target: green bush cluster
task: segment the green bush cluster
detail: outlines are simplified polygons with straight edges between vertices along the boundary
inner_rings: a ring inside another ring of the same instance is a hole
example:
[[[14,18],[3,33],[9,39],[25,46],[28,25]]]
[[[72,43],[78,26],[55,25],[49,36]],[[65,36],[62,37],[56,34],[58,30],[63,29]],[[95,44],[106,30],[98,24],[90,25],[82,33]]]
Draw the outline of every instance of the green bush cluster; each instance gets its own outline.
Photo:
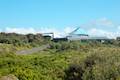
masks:
[[[13,75],[17,77],[20,80],[120,80],[120,49],[118,46],[105,44],[95,42],[90,42],[84,43],[77,41],[74,41],[70,42],[61,42],[53,43],[55,42],[50,43],[50,49],[36,53],[27,55],[17,55],[13,52],[20,49],[22,47],[17,47],[11,44],[1,44],[0,47],[1,52],[0,53],[0,77],[9,75]],[[26,48],[25,44],[22,48]]]
[[[11,74],[15,75],[18,79],[23,80],[62,80],[64,75],[64,70],[67,66],[68,62],[65,61],[66,57],[65,55],[59,55],[61,54],[56,55],[52,54],[48,53],[50,54],[45,53],[41,54],[37,54],[22,56],[17,55],[10,53],[8,54],[4,54],[0,56],[0,75],[1,77],[4,76]]]
[[[65,75],[65,80],[120,80],[120,55],[119,53],[120,49],[116,47],[117,48],[109,48],[105,47],[107,48],[103,47],[105,48],[99,48],[92,52],[90,52],[90,55],[85,58],[82,62],[75,64],[74,63],[70,65],[68,69],[65,70],[66,76]]]
[[[44,44],[50,40],[45,40],[43,36],[40,34],[35,34],[37,35],[33,34],[27,34],[25,35],[13,33],[0,33],[0,43],[11,44],[13,44],[15,46],[22,46],[29,45],[35,47],[33,46],[38,46]]]
[[[89,43],[83,43],[79,41],[74,41],[66,42],[62,41],[64,42],[52,43],[50,45],[50,49],[54,49],[59,52],[61,52],[69,50],[74,50],[81,51],[79,50],[83,51],[87,51],[91,46]],[[93,47],[94,46],[92,46],[92,47]]]

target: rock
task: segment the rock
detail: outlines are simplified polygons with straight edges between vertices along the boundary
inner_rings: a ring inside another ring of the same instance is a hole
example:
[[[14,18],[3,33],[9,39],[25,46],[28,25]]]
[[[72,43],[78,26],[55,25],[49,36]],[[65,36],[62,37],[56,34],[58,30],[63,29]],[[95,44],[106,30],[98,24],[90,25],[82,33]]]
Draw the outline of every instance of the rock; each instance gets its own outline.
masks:
[[[1,77],[0,80],[19,80],[17,77],[11,74],[10,75],[4,76]]]

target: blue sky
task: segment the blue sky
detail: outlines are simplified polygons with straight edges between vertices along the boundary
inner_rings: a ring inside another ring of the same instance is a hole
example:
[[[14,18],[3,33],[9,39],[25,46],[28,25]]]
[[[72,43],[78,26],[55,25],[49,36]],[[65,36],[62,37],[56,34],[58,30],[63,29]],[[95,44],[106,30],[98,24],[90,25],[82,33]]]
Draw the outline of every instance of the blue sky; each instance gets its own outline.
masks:
[[[39,30],[43,30],[43,32],[52,31],[57,32],[55,33],[60,33],[60,31],[63,31],[68,32],[77,27],[80,26],[88,32],[92,34],[98,34],[94,32],[102,32],[102,35],[108,36],[112,35],[110,36],[118,35],[119,33],[118,29],[120,29],[120,4],[120,0],[0,0],[0,31],[4,31],[11,32],[9,31],[20,32],[27,32],[26,29],[27,29],[32,32],[39,32]]]

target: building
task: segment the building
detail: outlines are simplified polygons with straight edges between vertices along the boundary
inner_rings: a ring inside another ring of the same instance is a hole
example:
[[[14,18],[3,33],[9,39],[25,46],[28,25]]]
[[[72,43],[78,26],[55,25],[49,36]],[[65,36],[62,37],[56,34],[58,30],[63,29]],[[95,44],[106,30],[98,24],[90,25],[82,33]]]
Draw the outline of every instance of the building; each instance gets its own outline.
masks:
[[[54,33],[50,32],[52,33],[42,33],[42,36],[46,39],[53,40],[54,36]]]
[[[63,41],[67,41],[69,40],[65,37],[61,38],[53,38],[52,42],[53,41],[56,42]]]
[[[64,41],[78,41],[76,40],[85,41],[95,41],[102,42],[102,43],[106,41],[109,41],[110,39],[106,37],[101,36],[97,37],[98,36],[93,37],[88,35],[86,31],[85,31],[79,27],[77,28],[76,29],[69,33],[68,34],[67,36],[56,38],[54,37],[54,33],[44,33],[42,34],[43,36],[44,37],[51,40],[55,42]]]
[[[89,36],[82,28],[81,30],[79,26],[78,28],[74,30],[70,33],[68,34],[67,39],[71,41],[72,40],[85,40],[89,38]]]
[[[94,37],[89,37],[88,40],[91,41],[95,41],[103,43],[107,41],[108,41],[112,40],[106,37],[105,37],[101,36],[103,37],[100,36],[96,37],[98,36]]]

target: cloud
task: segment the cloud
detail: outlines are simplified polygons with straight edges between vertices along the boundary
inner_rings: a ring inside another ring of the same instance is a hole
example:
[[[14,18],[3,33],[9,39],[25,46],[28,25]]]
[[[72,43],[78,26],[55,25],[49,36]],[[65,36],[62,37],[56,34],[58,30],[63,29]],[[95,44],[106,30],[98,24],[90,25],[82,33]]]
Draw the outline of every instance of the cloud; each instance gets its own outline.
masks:
[[[120,30],[120,26],[119,25],[117,29]]]
[[[63,37],[63,33],[65,32],[58,31],[60,30],[53,28],[49,28],[51,27],[47,28],[41,27],[40,29],[30,28],[19,28],[13,27],[15,28],[7,27],[7,29],[6,27],[4,31],[8,33],[14,33],[25,34],[34,33],[32,34],[41,33],[49,33],[53,32],[54,33],[54,37]],[[0,30],[0,32],[1,32],[1,31]]]
[[[87,32],[85,33],[88,33],[88,35],[93,36],[105,36],[109,38],[117,38],[115,37],[120,36],[120,25],[115,24],[115,23],[110,20],[106,18],[103,18],[99,19],[91,21],[88,23],[81,26],[79,27]],[[19,28],[13,27],[15,28],[11,27],[8,27],[3,31],[10,33],[15,32],[15,33],[24,34],[32,33],[36,34],[37,33],[47,33],[52,32],[54,33],[54,37],[64,37],[68,35],[68,33],[72,32],[75,28],[78,28],[76,27],[66,27],[62,30],[60,30],[54,27],[40,27],[39,29],[31,28]],[[0,30],[1,31],[2,31],[4,30]]]
[[[25,34],[32,33],[36,33],[35,29],[31,28],[13,28],[7,27],[6,29],[5,27],[5,32],[9,33],[13,33],[13,32],[21,34]]]
[[[91,21],[88,23],[81,26],[84,30],[88,31],[88,34],[94,36],[105,36],[109,38],[117,38],[115,37],[120,36],[120,25],[115,23],[112,21],[106,18],[102,18],[95,20]]]
[[[104,17],[96,20],[93,20],[85,24],[81,25],[81,28],[88,30],[94,28],[107,30],[111,31],[116,30],[116,29],[118,26],[119,25],[110,20]]]
[[[13,27],[15,28],[11,27],[7,27],[7,29],[6,27],[4,31],[8,33],[14,33],[25,34],[34,33],[32,34],[41,33],[49,33],[53,32],[54,33],[54,37],[64,37],[68,35],[68,33],[69,33],[75,29],[71,27],[67,27],[62,30],[60,30],[56,28],[46,27],[42,27],[38,29],[32,28],[19,28]]]
[[[110,27],[114,27],[114,23],[110,20],[104,17],[105,18],[101,18],[95,21],[94,24],[102,26]]]
[[[117,32],[112,32],[100,29],[93,28],[89,30],[88,29],[88,34],[92,36],[98,36],[102,37],[100,36],[111,38],[111,39],[114,38],[114,39],[119,36],[120,36],[120,31],[118,30],[115,31]]]

